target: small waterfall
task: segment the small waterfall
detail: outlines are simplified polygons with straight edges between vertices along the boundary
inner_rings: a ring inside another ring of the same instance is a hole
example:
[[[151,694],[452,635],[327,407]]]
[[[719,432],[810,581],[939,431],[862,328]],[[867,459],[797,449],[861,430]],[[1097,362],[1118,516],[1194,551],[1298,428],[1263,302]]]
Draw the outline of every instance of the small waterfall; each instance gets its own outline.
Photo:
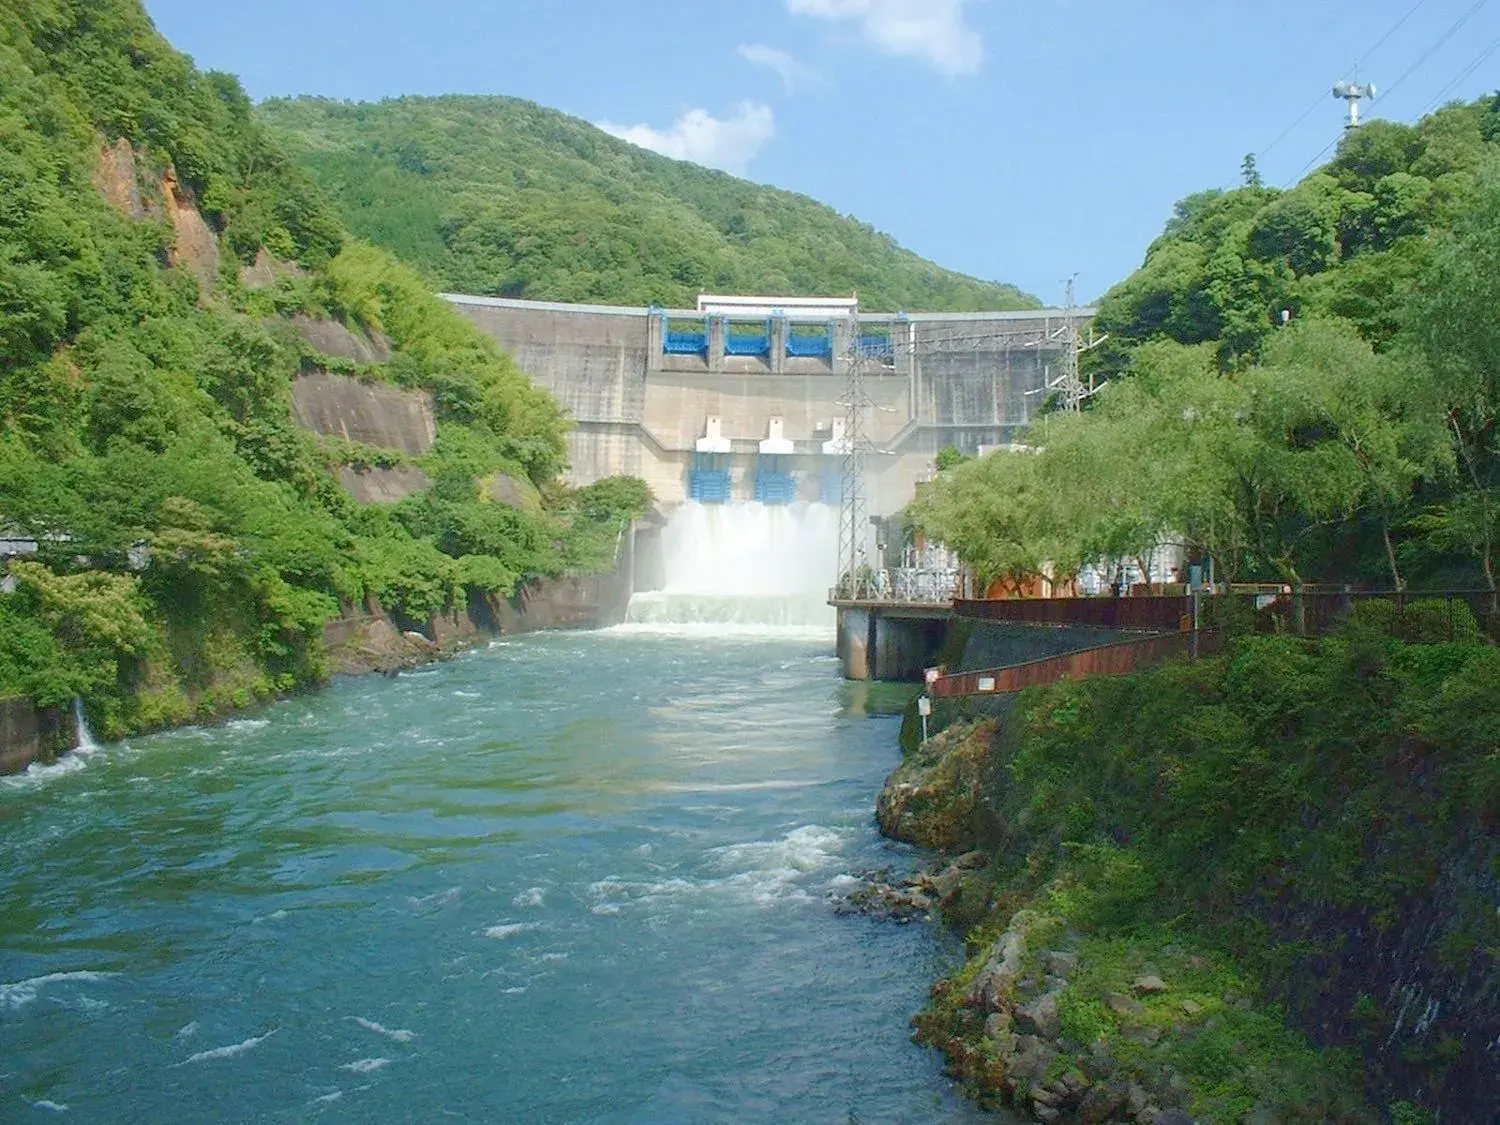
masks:
[[[689,500],[673,516],[662,535],[666,587],[659,591],[635,594],[629,606],[628,622],[648,625],[833,626],[834,613],[825,603],[837,559],[838,510],[825,504],[770,505],[747,503],[705,505]]]
[[[88,724],[81,699],[76,697],[72,703],[77,728],[75,752],[84,753],[90,753],[100,748]]]

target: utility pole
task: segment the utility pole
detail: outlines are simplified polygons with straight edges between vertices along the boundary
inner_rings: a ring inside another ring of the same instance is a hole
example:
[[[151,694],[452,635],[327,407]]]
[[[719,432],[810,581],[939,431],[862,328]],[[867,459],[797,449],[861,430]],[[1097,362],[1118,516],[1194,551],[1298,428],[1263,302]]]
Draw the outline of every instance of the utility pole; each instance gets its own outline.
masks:
[[[1359,102],[1364,99],[1374,100],[1377,95],[1377,87],[1372,84],[1361,84],[1357,82],[1343,82],[1333,86],[1333,96],[1348,102],[1348,115],[1345,129],[1356,129],[1360,123],[1359,114]]]
[[[845,419],[840,518],[839,563],[839,593],[849,597],[859,597],[860,570],[866,563],[864,552],[867,507],[864,486],[866,440],[863,429],[865,411],[869,404],[864,385],[864,369],[866,358],[862,342],[859,310],[856,304],[848,317],[847,379],[844,393]]]

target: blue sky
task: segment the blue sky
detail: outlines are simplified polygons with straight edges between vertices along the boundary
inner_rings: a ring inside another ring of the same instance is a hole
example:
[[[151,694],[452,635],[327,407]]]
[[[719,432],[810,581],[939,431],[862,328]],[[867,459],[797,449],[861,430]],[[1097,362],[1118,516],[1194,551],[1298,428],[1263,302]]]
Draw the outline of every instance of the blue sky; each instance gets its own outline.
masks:
[[[1063,278],[1077,272],[1080,296],[1094,297],[1135,268],[1180,196],[1237,181],[1242,155],[1256,151],[1268,183],[1292,183],[1339,134],[1343,111],[1330,86],[1354,74],[1384,89],[1365,114],[1412,122],[1439,99],[1468,98],[1500,86],[1500,5],[1478,0],[1263,0],[1255,4],[1224,0],[707,0],[360,0],[145,0],[161,31],[205,67],[236,72],[254,98],[309,93],[364,101],[402,94],[492,93],[525,97],[592,121],[664,151],[812,196],[883,230],[944,266],[1022,286],[1051,303],[1061,300]]]

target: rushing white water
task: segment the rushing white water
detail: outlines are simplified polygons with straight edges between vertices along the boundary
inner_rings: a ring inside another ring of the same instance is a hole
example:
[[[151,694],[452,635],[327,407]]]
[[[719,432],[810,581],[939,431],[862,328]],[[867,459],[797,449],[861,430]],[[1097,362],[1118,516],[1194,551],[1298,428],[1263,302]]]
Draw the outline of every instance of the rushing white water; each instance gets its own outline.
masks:
[[[833,612],[825,603],[837,558],[838,513],[825,504],[769,505],[750,503],[707,505],[689,501],[675,513],[662,534],[666,580],[663,590],[634,595],[629,610],[629,621],[642,625],[833,626]]]
[[[73,706],[77,729],[76,752],[91,753],[98,749],[98,744],[88,724],[82,705],[81,699],[75,698]]]

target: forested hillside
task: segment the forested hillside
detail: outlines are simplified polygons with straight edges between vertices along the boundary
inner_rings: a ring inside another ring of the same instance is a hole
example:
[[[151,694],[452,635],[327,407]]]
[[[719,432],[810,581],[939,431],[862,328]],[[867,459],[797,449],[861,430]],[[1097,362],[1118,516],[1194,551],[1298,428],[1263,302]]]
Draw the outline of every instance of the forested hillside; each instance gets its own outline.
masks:
[[[1500,97],[1446,108],[1414,126],[1373,121],[1346,135],[1333,161],[1287,192],[1256,183],[1186,198],[1138,271],[1103,298],[1097,322],[1111,338],[1086,358],[1100,390],[1080,413],[1051,412],[1031,428],[1029,451],[993,455],[948,469],[913,505],[914,523],[955,548],[988,579],[1065,578],[1092,560],[1139,560],[1175,541],[1230,581],[1268,580],[1293,587],[1292,633],[1309,582],[1492,592],[1462,600],[1370,601],[1330,638],[1236,636],[1242,615],[1210,603],[1232,626],[1226,655],[1118,679],[1101,677],[1024,692],[1001,724],[973,730],[943,764],[911,760],[941,777],[936,797],[973,810],[998,858],[970,895],[981,935],[1001,949],[1005,931],[1076,932],[1079,972],[1055,1007],[1072,1062],[1087,1072],[1102,1052],[1121,1075],[1204,1121],[1470,1121],[1495,1106],[1496,884],[1496,546],[1500,516]],[[1016,1080],[1015,1035],[997,1036],[965,1000],[1000,956],[981,947],[964,972],[940,986],[923,1030],[981,1090],[1025,1104],[1037,1090]],[[1374,1111],[1344,1104],[1354,1052]],[[925,776],[901,776],[894,792],[929,793]],[[1299,1046],[1281,1025],[1286,1014],[1322,1051]],[[1048,1087],[1035,1104],[1068,1104]]]
[[[691,308],[702,291],[803,295],[858,293],[864,306],[883,311],[986,310],[1036,307],[1037,301],[1009,285],[981,281],[942,269],[899,247],[888,237],[811,199],[656,155],[564,114],[513,98],[452,96],[352,104],[313,98],[269,101],[259,108],[259,118],[286,133],[290,153],[329,191],[353,233],[391,250],[437,285],[459,292],[539,299]]]
[[[1138,271],[1103,298],[1096,326],[1112,336],[1087,358],[1096,380],[1109,382],[1081,415],[1045,417],[1030,436],[1041,456],[988,458],[949,473],[918,505],[917,522],[957,547],[989,577],[1022,577],[1049,568],[1063,577],[1091,558],[1143,559],[1165,540],[1182,540],[1197,559],[1212,556],[1229,579],[1495,588],[1496,540],[1500,533],[1499,337],[1494,310],[1500,306],[1500,98],[1445,108],[1414,126],[1374,120],[1345,137],[1334,160],[1287,192],[1265,188],[1249,166],[1246,186],[1184,199]]]
[[[13,0],[0,8],[0,537],[15,555],[0,603],[0,693],[56,708],[79,696],[104,734],[215,713],[323,678],[323,624],[373,595],[399,620],[420,623],[474,591],[504,596],[525,576],[611,565],[619,519],[643,500],[640,489],[613,487],[579,496],[554,483],[565,456],[562,412],[500,351],[384,251],[349,240],[337,214],[307,173],[288,161],[232,76],[199,72],[159,36],[137,0]],[[316,371],[405,387],[436,412],[436,443],[414,461],[432,485],[393,505],[360,504],[339,482],[338,471],[404,461],[401,453],[314,435],[293,422],[293,382]],[[382,363],[322,354],[309,327],[377,345]],[[513,507],[490,501],[484,484],[503,474],[525,501]]]

